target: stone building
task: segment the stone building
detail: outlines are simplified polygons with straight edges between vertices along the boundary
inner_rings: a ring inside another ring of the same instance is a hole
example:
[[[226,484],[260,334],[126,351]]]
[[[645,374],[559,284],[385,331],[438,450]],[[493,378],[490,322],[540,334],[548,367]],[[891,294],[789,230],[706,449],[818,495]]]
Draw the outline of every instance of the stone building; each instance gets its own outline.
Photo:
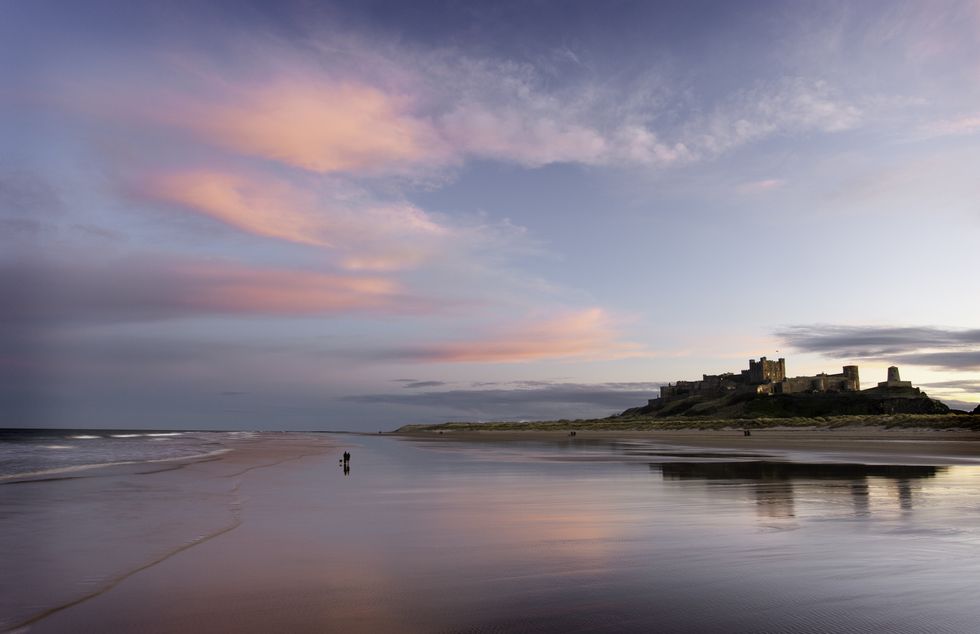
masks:
[[[767,360],[767,357],[761,357],[759,361],[749,359],[749,370],[741,370],[741,375],[746,379],[748,383],[757,384],[770,383],[776,383],[785,380],[785,358],[780,358],[776,361]]]
[[[774,383],[773,393],[827,392],[851,392],[860,390],[860,383],[858,366],[851,365],[842,367],[842,373],[829,375],[824,373],[813,376],[803,376],[790,378]]]
[[[887,380],[884,382],[879,382],[877,385],[878,388],[887,389],[893,389],[897,388],[902,389],[913,389],[912,383],[909,381],[904,381],[900,380],[899,369],[895,366],[888,367],[887,376]]]
[[[677,381],[660,387],[660,399],[651,399],[650,404],[694,396],[715,398],[734,393],[776,394],[791,393],[853,392],[860,391],[860,384],[858,366],[844,366],[839,374],[823,374],[786,378],[785,359],[769,360],[763,356],[757,361],[749,359],[749,368],[736,374],[702,375],[701,381]],[[895,375],[897,381],[897,368]]]

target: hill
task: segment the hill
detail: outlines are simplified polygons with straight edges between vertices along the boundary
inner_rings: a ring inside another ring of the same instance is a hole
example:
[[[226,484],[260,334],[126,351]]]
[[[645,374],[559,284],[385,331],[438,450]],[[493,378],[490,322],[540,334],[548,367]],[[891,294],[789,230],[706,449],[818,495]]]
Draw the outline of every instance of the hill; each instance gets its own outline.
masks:
[[[735,393],[722,396],[693,396],[665,401],[657,399],[646,406],[626,410],[619,416],[649,416],[655,418],[677,417],[748,418],[796,417],[907,414],[947,414],[951,412],[947,406],[916,390],[876,388],[859,392],[834,392],[771,394]]]

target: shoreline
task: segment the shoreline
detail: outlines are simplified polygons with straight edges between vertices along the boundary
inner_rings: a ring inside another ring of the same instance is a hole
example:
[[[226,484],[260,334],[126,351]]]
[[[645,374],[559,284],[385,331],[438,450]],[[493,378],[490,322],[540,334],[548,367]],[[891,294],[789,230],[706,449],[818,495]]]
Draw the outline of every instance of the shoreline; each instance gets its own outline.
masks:
[[[200,462],[234,451],[234,448],[227,447],[199,454],[142,460],[131,460],[66,466],[29,472],[22,472],[0,475],[0,484],[54,479],[47,476],[56,476],[57,478],[70,477],[66,474],[131,465],[156,464],[170,462],[186,461],[188,463]]]
[[[913,462],[917,464],[950,465],[980,465],[980,432],[925,429],[910,429],[894,430],[867,427],[859,429],[778,428],[752,429],[751,436],[744,436],[741,430],[580,430],[573,438],[567,431],[523,430],[472,430],[460,431],[416,430],[391,433],[387,435],[418,441],[491,443],[496,442],[533,442],[556,443],[626,442],[739,451],[773,451],[772,459],[788,461]]]
[[[295,472],[299,463],[333,462],[328,458],[343,444],[324,436],[300,432],[295,434],[263,433],[229,439],[223,448],[203,454],[163,459],[97,464],[45,474],[16,474],[0,483],[0,508],[17,509],[17,513],[0,514],[0,550],[13,570],[26,574],[40,569],[45,577],[60,580],[56,583],[0,581],[0,632],[22,631],[22,627],[45,631],[68,631],[72,628],[70,614],[96,604],[129,579],[153,575],[158,568],[189,550],[196,552],[216,538],[233,534],[241,528],[243,508],[249,496],[241,487],[268,480],[270,475]],[[34,500],[49,498],[65,521],[46,522],[51,508]],[[56,553],[41,566],[34,557],[39,550]]]

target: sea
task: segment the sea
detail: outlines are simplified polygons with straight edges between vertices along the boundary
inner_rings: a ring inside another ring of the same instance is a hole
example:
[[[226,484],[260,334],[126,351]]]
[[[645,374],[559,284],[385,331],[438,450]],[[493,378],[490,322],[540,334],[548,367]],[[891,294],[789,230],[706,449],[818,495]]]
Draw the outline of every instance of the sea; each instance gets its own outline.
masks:
[[[235,447],[234,436],[217,432],[75,432],[8,433],[2,442],[5,470],[34,473],[61,469],[63,474],[0,485],[0,629],[27,627],[29,632],[323,632],[980,632],[980,465],[921,461],[901,463],[750,449],[712,450],[640,440],[470,441],[341,434],[281,436],[305,448],[299,458],[277,454],[258,464],[235,463],[236,450],[181,467],[93,470],[87,465],[205,455]],[[352,455],[347,467],[337,460],[344,450]]]
[[[149,463],[201,457],[226,451],[225,442],[229,439],[251,435],[255,432],[222,432],[155,430],[35,429],[0,429],[0,481],[28,476],[75,472],[115,464]]]

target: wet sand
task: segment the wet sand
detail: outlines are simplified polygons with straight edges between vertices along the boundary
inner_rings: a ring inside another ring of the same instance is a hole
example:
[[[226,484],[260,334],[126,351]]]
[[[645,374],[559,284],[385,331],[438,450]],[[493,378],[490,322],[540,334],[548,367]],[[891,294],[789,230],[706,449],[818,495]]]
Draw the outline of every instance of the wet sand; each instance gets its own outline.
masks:
[[[575,438],[548,432],[387,435],[265,434],[236,444],[233,451],[207,460],[87,471],[84,476],[0,486],[2,549],[9,573],[0,610],[2,628],[33,632],[237,632],[624,631],[870,631],[974,631],[980,620],[972,592],[980,578],[976,513],[980,466],[866,470],[853,465],[862,454],[872,463],[963,465],[977,463],[976,435],[906,432],[765,432],[746,437],[723,432],[613,433],[580,432]],[[719,460],[756,459],[800,460],[800,470],[754,472],[715,468]],[[337,461],[345,449],[352,453],[350,474]],[[808,457],[816,462],[849,463],[818,468],[801,462]]]
[[[139,574],[147,574],[170,559],[192,550],[199,552],[210,541],[241,528],[244,484],[264,470],[288,469],[293,462],[320,458],[335,451],[336,444],[325,435],[269,433],[227,440],[227,452],[202,458],[117,465],[10,479],[0,483],[0,551],[6,573],[0,577],[0,631],[27,627],[31,630],[75,631],[73,610],[98,599]],[[62,625],[62,613],[73,614]]]

